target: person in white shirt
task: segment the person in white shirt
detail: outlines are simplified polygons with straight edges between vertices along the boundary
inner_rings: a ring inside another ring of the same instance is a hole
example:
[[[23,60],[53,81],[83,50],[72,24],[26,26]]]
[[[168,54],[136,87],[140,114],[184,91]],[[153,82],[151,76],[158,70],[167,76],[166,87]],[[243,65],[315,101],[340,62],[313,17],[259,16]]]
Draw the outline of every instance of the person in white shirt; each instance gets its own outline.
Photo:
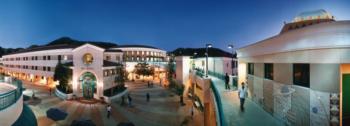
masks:
[[[240,107],[241,111],[244,111],[244,106],[245,98],[246,98],[248,94],[247,91],[247,87],[245,87],[245,83],[243,82],[241,83],[241,87],[238,91],[238,95],[240,100]]]
[[[111,113],[111,109],[112,109],[110,105],[108,105],[107,108],[107,118],[109,118]]]

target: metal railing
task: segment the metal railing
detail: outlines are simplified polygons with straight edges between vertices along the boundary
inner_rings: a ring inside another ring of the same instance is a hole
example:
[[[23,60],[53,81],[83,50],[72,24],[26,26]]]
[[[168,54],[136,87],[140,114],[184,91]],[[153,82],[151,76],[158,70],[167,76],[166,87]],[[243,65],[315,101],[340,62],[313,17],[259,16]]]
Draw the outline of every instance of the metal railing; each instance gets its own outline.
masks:
[[[211,79],[211,86],[210,86],[214,94],[216,106],[217,110],[218,108],[218,112],[217,116],[218,114],[219,124],[217,125],[222,126],[226,126],[225,117],[224,119],[224,114],[222,106],[223,106],[222,103],[218,89],[215,86],[215,85]]]
[[[5,93],[4,94],[0,94],[0,111],[5,109],[13,104],[17,102],[17,101],[22,95],[22,81],[15,79],[11,78],[11,81],[7,82],[2,78],[0,78],[0,82],[2,82],[12,85],[16,87],[17,88],[13,90]]]

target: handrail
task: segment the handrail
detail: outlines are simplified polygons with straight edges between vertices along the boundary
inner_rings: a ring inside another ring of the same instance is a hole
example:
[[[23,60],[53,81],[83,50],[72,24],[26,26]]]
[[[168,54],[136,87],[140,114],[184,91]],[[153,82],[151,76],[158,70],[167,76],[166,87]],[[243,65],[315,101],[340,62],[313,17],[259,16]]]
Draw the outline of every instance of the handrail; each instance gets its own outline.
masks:
[[[218,89],[216,88],[212,80],[211,81],[211,86],[210,86],[214,94],[216,102],[216,105],[218,109],[218,113],[219,117],[220,126],[226,126],[226,122],[224,121],[225,117],[224,119],[224,114],[222,106],[222,103]]]
[[[22,81],[16,79],[12,79],[12,81],[10,82],[5,82],[6,83],[12,85],[13,85],[17,88],[13,90],[5,93],[4,94],[0,94],[0,111],[5,109],[13,104],[17,102],[17,101],[22,95]],[[2,77],[0,80],[0,82],[4,82],[4,81]]]

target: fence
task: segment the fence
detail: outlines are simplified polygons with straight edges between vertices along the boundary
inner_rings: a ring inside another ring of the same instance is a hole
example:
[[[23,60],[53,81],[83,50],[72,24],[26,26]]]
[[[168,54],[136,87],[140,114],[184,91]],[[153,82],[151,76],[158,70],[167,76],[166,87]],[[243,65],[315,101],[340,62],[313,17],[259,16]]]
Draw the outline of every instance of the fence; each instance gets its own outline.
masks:
[[[15,103],[22,95],[22,81],[15,79],[10,78],[10,80],[5,82],[4,78],[2,77],[0,77],[0,82],[3,82],[14,86],[17,87],[17,88],[11,91],[4,93],[5,94],[0,94],[0,111],[5,109]]]

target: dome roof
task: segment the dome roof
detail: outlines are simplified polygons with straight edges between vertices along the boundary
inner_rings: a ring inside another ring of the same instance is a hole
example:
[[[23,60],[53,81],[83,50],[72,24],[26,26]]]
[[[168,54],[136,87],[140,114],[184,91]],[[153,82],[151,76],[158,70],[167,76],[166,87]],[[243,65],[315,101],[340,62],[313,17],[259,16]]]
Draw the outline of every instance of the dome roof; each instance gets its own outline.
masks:
[[[309,11],[303,12],[298,15],[294,18],[293,22],[299,22],[309,20],[327,19],[333,19],[333,16],[329,13],[326,11],[322,9],[318,9],[320,10]]]

